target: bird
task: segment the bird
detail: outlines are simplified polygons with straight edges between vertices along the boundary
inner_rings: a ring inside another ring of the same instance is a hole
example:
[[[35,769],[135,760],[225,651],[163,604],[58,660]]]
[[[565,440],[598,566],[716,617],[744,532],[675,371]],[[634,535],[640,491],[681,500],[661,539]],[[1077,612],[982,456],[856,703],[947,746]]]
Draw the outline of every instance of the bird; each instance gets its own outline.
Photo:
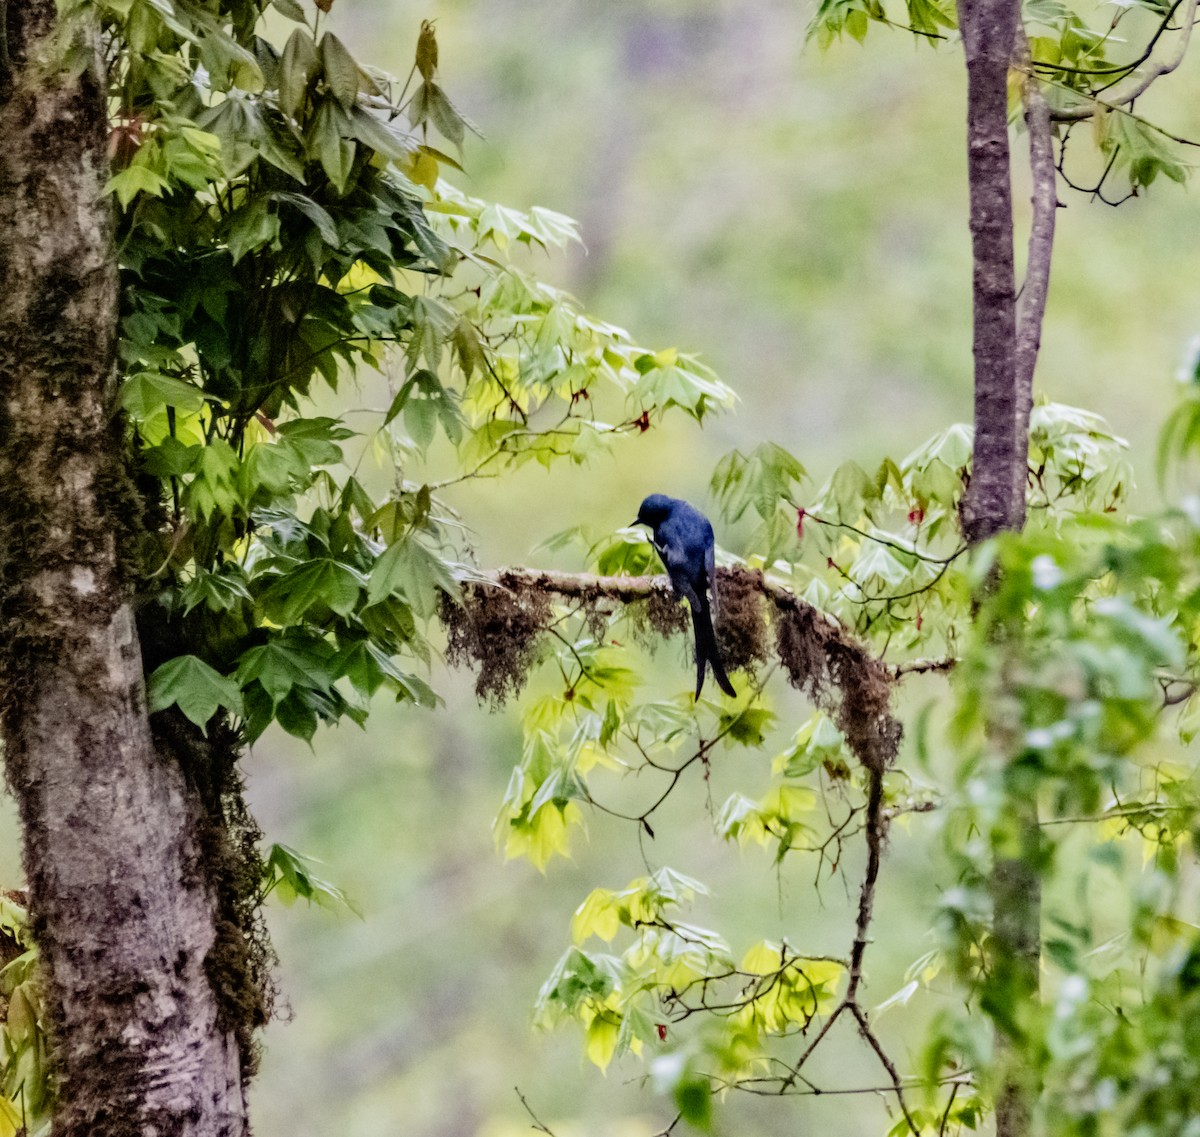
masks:
[[[715,541],[712,525],[702,513],[687,502],[661,494],[651,494],[642,502],[634,525],[646,525],[652,529],[652,543],[666,569],[676,595],[687,600],[691,610],[695,639],[695,659],[697,668],[696,699],[700,696],[706,675],[706,668],[710,666],[715,680],[725,695],[737,695],[720,659],[711,613],[709,594],[713,586],[715,566]]]

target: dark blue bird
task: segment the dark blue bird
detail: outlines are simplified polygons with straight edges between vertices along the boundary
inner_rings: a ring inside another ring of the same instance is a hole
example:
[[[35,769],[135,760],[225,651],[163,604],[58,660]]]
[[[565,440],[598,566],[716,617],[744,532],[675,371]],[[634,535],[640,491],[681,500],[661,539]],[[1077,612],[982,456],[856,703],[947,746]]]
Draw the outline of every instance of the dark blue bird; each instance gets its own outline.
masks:
[[[707,518],[687,502],[660,494],[652,494],[642,502],[635,524],[643,524],[652,528],[652,542],[666,569],[676,594],[688,601],[691,610],[695,637],[695,657],[697,669],[696,698],[700,696],[706,673],[706,667],[710,666],[718,686],[730,697],[736,694],[720,659],[712,621],[709,594],[713,586],[715,565],[715,545],[713,529]]]

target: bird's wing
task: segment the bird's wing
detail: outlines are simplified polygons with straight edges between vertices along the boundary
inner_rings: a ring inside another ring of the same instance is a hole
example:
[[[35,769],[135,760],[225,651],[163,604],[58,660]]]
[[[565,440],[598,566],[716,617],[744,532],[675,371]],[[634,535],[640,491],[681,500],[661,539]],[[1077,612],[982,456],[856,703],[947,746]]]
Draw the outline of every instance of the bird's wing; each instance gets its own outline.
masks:
[[[692,581],[693,570],[690,565],[687,552],[674,541],[662,540],[656,535],[653,544],[663,563],[676,594],[682,596],[694,607],[698,606],[700,601],[696,584]]]

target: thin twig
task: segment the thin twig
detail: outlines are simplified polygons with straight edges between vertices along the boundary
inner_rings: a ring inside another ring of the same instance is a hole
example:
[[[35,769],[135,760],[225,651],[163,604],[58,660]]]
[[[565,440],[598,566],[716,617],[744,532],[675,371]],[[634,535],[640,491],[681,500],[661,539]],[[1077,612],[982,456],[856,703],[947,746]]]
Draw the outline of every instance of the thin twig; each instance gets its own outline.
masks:
[[[1109,67],[1083,68],[1069,66],[1064,64],[1035,61],[1033,67],[1051,72],[1097,76],[1114,75],[1120,80],[1136,69],[1150,57],[1158,41],[1167,30],[1180,30],[1170,28],[1170,23],[1183,0],[1175,0],[1150,38],[1142,52],[1138,57],[1124,64],[1117,64]],[[1105,41],[1112,32],[1110,27],[1110,33],[1105,33]]]
[[[555,1134],[539,1119],[518,1087],[514,1085],[514,1091],[531,1120],[531,1127],[536,1130],[547,1135],[547,1137],[555,1137]]]
[[[894,678],[898,679],[908,675],[917,674],[949,672],[957,666],[958,661],[956,657],[945,657],[936,659],[917,659],[897,664],[889,665],[889,671]]]
[[[847,1003],[855,1005],[862,976],[862,967],[873,909],[874,896],[882,855],[882,846],[886,836],[887,822],[883,815],[883,782],[884,770],[880,768],[867,768],[868,790],[864,830],[868,853],[868,859],[861,888],[854,942],[852,946],[848,986],[845,998]]]
[[[892,1088],[896,1096],[898,1104],[914,1137],[919,1137],[920,1131],[909,1111],[906,1103],[902,1081],[896,1068],[869,1025],[865,1012],[856,1003],[849,1007],[859,1026],[860,1033],[876,1054],[892,1082]]]
[[[944,1137],[945,1132],[951,1109],[961,1084],[956,1080],[952,1085],[951,1091],[939,1125],[939,1137]]]

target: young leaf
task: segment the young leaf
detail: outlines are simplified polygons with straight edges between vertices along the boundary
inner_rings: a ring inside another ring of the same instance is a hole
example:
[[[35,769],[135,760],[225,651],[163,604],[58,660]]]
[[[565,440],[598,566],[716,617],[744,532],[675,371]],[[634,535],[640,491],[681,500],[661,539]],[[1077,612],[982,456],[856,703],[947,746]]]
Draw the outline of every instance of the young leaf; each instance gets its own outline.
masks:
[[[172,705],[178,705],[182,713],[202,729],[221,706],[239,716],[242,712],[241,694],[236,684],[194,655],[184,655],[168,661],[156,669],[149,678],[147,688],[148,707],[151,713],[159,712]]]

